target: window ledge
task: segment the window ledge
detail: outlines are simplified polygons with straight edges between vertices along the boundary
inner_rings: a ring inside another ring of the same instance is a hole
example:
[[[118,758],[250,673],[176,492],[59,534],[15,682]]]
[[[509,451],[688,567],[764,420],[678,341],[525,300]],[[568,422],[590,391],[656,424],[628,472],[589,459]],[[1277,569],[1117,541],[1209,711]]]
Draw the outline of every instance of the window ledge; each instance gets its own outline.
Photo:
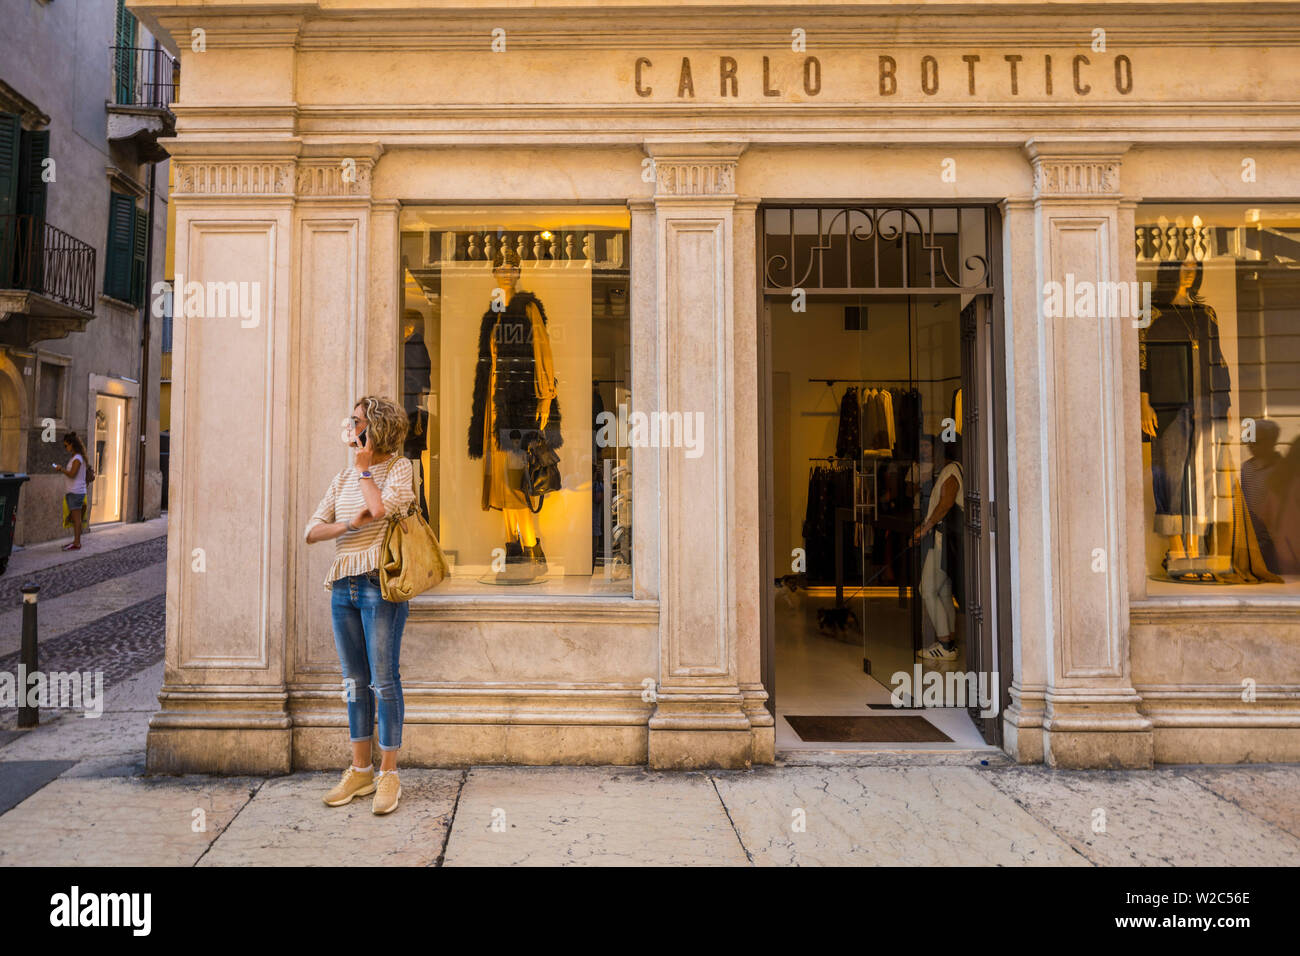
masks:
[[[105,304],[113,308],[134,314],[140,311],[136,306],[129,302],[112,297],[104,293],[100,293],[97,298],[101,303]]]
[[[1130,603],[1130,623],[1145,626],[1175,623],[1197,623],[1217,625],[1230,625],[1276,623],[1296,624],[1300,610],[1300,595],[1287,596],[1198,598],[1169,597],[1165,598],[1150,598]]]
[[[598,622],[616,624],[657,624],[659,619],[659,601],[652,599],[636,599],[629,597],[555,595],[530,597],[502,597],[494,595],[460,594],[438,594],[434,591],[417,596],[409,602],[409,616],[412,621],[440,621],[523,622],[553,624]]]

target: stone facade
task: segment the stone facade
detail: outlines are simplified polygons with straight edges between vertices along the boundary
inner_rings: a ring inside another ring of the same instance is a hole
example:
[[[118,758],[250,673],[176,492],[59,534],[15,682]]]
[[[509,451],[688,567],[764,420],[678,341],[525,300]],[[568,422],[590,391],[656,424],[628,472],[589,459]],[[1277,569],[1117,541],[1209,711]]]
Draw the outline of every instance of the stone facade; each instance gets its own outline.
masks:
[[[403,203],[626,202],[631,211],[634,405],[703,410],[710,429],[704,457],[651,448],[636,474],[635,576],[631,598],[423,596],[413,601],[402,652],[408,763],[595,763],[740,767],[774,760],[773,726],[761,677],[760,539],[756,212],[762,200],[957,200],[1000,205],[1009,482],[1005,528],[1011,539],[1012,705],[1003,716],[1006,749],[1020,761],[1089,767],[1300,759],[1300,604],[1287,599],[1149,597],[1143,567],[1137,333],[1129,322],[1068,324],[1043,318],[1039,290],[1068,273],[1095,281],[1134,281],[1134,208],[1143,198],[1283,200],[1300,195],[1300,119],[1289,95],[1300,68],[1295,33],[1279,3],[1226,4],[1210,14],[1142,14],[1096,2],[1049,13],[1032,6],[988,2],[930,16],[893,14],[886,4],[811,5],[794,19],[761,3],[669,8],[630,0],[593,9],[543,2],[515,15],[417,11],[405,3],[366,0],[254,13],[204,0],[138,0],[131,8],[178,43],[187,80],[176,113],[176,271],[198,280],[256,282],[264,297],[261,324],[176,323],[166,680],[148,742],[153,771],[265,772],[338,765],[346,727],[327,607],[319,586],[328,557],[304,549],[300,532],[323,487],[345,461],[333,421],[357,394],[397,390],[398,216]],[[1268,174],[1246,183],[1237,174],[1246,155]],[[1258,701],[1240,702],[1243,675],[1259,678]]]

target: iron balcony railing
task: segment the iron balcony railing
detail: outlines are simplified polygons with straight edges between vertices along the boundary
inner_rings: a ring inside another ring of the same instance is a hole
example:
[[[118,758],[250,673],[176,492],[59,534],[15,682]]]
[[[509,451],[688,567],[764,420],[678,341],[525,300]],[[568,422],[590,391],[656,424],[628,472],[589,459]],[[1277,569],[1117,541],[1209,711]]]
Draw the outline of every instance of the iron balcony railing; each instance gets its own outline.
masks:
[[[42,219],[28,215],[0,215],[0,288],[25,290],[37,293],[83,312],[94,313],[96,252],[94,247],[59,229]]]
[[[115,105],[167,109],[175,101],[179,83],[179,63],[166,50],[123,46],[111,46],[114,78]]]

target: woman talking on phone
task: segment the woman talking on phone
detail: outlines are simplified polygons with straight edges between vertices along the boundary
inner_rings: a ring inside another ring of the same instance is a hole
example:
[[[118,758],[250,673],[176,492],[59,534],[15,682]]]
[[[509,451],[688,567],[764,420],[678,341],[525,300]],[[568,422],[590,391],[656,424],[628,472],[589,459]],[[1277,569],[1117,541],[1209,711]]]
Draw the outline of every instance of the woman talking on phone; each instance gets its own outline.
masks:
[[[396,809],[401,793],[397,770],[404,709],[399,672],[400,642],[409,607],[406,602],[387,602],[380,593],[379,566],[388,514],[404,513],[414,500],[411,460],[399,455],[409,423],[403,409],[388,398],[365,396],[356,403],[347,427],[348,445],[355,449],[354,464],[338,472],[306,526],[306,543],[335,539],[335,558],[325,579],[325,589],[331,592],[332,624],[345,685],[352,760],[338,784],[322,797],[327,806],[347,805],[354,797],[374,794],[372,812],[383,815]],[[377,778],[372,763],[371,740],[377,717],[381,763]]]
[[[77,550],[81,548],[81,539],[87,485],[94,477],[87,460],[84,444],[75,432],[68,432],[63,439],[63,447],[72,456],[65,467],[55,463],[51,466],[65,475],[65,502],[74,534],[74,541],[62,547],[64,551]]]

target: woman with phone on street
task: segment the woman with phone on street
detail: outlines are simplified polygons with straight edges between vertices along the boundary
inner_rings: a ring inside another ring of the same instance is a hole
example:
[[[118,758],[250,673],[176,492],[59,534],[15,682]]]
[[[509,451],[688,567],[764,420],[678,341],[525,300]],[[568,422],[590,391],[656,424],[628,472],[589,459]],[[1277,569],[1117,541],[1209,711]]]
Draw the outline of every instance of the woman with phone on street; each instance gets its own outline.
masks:
[[[51,467],[65,475],[65,490],[64,501],[74,533],[74,541],[62,547],[64,551],[79,550],[88,480],[93,482],[93,474],[87,461],[85,446],[75,432],[68,432],[63,439],[63,447],[72,456],[66,465],[62,466],[54,462]]]
[[[411,461],[399,454],[409,423],[403,408],[387,398],[366,395],[356,403],[347,425],[346,441],[355,451],[354,464],[338,472],[305,528],[306,543],[335,539],[335,558],[325,579],[325,589],[331,592],[332,623],[347,696],[347,709],[352,760],[338,784],[322,797],[328,806],[342,806],[358,796],[373,794],[372,812],[383,815],[396,809],[401,793],[397,770],[404,709],[399,670],[401,638],[408,612],[408,603],[385,601],[380,588],[379,568],[388,515],[405,513],[415,498]],[[381,761],[378,777],[373,768],[371,742],[377,717]]]

